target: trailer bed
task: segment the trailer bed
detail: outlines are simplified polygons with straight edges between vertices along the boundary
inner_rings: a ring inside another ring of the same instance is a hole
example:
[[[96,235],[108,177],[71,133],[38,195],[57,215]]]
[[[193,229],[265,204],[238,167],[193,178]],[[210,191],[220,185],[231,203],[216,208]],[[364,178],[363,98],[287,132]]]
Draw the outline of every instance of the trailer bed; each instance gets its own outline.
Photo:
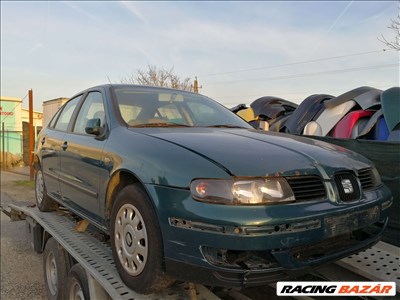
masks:
[[[190,299],[190,290],[186,283],[176,284],[160,293],[146,295],[138,294],[124,284],[121,279],[115,266],[111,248],[107,243],[102,242],[91,234],[90,231],[82,232],[77,232],[75,229],[76,223],[61,212],[50,212],[52,213],[41,212],[35,207],[23,207],[11,204],[8,206],[13,210],[20,212],[33,219],[42,226],[44,230],[57,240],[60,245],[87,271],[88,277],[90,294],[93,299],[104,299],[108,298],[107,294],[113,299],[121,299],[125,300],[132,299]],[[196,292],[198,300],[219,299],[216,295],[202,285],[196,284]],[[97,285],[101,285],[102,289],[99,289]]]

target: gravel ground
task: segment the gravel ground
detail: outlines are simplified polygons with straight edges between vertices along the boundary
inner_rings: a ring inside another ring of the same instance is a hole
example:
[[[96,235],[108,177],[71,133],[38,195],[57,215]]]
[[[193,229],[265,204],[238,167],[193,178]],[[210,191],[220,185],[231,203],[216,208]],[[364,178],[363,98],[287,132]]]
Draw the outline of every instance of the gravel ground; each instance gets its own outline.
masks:
[[[30,244],[27,239],[24,221],[13,222],[4,214],[0,213],[1,227],[1,293],[0,297],[2,300],[29,299],[47,299],[44,286],[42,264],[42,256],[34,252]],[[21,204],[34,204],[34,190],[27,182],[29,179],[29,169],[25,168],[15,168],[12,172],[5,171],[1,171],[1,207],[8,209],[8,203]]]

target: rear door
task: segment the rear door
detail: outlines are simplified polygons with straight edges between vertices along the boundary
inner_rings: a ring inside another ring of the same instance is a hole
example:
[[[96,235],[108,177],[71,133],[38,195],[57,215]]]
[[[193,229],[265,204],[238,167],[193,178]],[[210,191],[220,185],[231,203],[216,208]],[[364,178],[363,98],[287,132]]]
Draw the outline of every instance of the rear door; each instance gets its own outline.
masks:
[[[62,151],[62,144],[71,119],[74,111],[82,97],[82,95],[75,97],[66,103],[54,117],[47,128],[43,132],[38,140],[39,146],[39,154],[41,166],[43,172],[46,189],[48,194],[53,198],[60,200],[61,195],[59,182],[60,166],[60,155]]]
[[[89,218],[99,221],[99,189],[100,177],[105,175],[107,172],[103,162],[103,149],[106,143],[106,139],[108,130],[104,105],[104,98],[101,91],[90,91],[87,95],[80,108],[74,124],[71,129],[63,138],[63,150],[60,155],[61,159],[60,187],[63,201],[73,208],[79,211]],[[84,131],[89,119],[100,119],[101,134],[97,136],[92,134],[88,134]]]

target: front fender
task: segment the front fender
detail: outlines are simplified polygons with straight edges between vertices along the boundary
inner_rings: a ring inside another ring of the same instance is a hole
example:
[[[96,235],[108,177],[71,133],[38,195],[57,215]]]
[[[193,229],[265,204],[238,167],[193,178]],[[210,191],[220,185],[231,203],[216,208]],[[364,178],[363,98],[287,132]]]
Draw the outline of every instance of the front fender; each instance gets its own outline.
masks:
[[[172,187],[187,188],[190,186],[190,182],[195,178],[229,178],[230,176],[227,172],[211,161],[195,153],[177,145],[146,135],[128,130],[125,128],[115,128],[104,150],[104,154],[106,159],[111,161],[110,167],[110,176],[117,171],[121,169],[125,169],[136,175],[139,180],[144,184],[153,184]]]

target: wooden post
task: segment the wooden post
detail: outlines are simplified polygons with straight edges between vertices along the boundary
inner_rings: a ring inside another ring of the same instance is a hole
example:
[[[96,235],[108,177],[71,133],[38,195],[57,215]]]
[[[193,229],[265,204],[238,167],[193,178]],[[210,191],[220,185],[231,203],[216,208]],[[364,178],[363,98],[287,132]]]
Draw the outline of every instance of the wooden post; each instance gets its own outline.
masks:
[[[33,180],[34,176],[33,164],[34,152],[34,145],[35,141],[33,127],[33,91],[31,88],[29,91],[29,148],[30,154],[30,179]]]
[[[196,75],[194,82],[194,87],[193,85],[194,93],[198,93],[198,82],[197,77]]]
[[[6,169],[7,163],[6,165],[5,156],[5,137],[4,122],[2,122],[2,165],[3,169]]]

